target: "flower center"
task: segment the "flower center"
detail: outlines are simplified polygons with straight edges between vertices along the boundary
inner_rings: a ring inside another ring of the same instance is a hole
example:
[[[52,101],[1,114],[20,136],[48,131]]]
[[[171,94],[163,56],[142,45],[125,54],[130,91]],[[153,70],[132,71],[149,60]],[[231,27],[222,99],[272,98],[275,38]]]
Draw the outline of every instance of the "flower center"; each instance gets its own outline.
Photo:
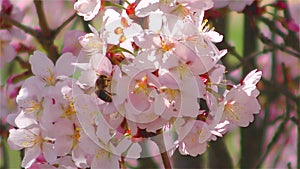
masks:
[[[226,103],[224,109],[224,111],[229,119],[236,120],[238,121],[239,119],[235,112],[235,109],[238,107],[235,105],[235,101],[230,101]]]
[[[145,76],[143,76],[141,80],[137,80],[137,83],[134,88],[133,93],[144,92],[144,94],[148,95],[147,96],[149,95],[148,86],[148,78],[145,74]]]
[[[55,78],[54,73],[50,71],[52,70],[48,69],[49,75],[50,76],[45,76],[42,78],[44,82],[45,80],[46,84],[50,86],[54,86],[55,84],[55,80],[56,82]]]
[[[76,114],[76,112],[74,108],[74,103],[73,102],[69,102],[71,103],[67,106],[62,106],[63,111],[64,109],[64,114],[61,116],[64,118],[72,119],[72,115],[75,114]]]

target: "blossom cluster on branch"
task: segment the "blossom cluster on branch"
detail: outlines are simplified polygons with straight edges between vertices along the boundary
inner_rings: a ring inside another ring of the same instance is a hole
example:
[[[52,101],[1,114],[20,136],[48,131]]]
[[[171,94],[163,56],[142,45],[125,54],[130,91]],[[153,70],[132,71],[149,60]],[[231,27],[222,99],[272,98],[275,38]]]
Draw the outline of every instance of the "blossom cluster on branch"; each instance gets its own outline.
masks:
[[[23,75],[26,79],[14,84],[17,90],[16,98],[17,108],[15,113],[10,113],[6,120],[14,127],[9,130],[8,143],[12,149],[25,151],[21,167],[54,168],[126,168],[126,162],[135,159],[161,155],[166,168],[170,167],[169,159],[177,148],[182,155],[198,156],[205,152],[210,141],[214,141],[223,136],[231,126],[247,127],[254,119],[254,114],[258,114],[261,108],[257,99],[259,92],[256,87],[263,73],[255,69],[251,71],[237,84],[230,84],[225,78],[226,68],[219,60],[228,53],[226,49],[220,49],[215,45],[223,40],[223,36],[213,29],[204,18],[205,11],[214,7],[213,1],[190,0],[146,1],[128,2],[92,0],[79,0],[74,3],[74,10],[86,21],[90,21],[100,14],[102,19],[100,30],[88,24],[90,33],[76,32],[76,38],[65,37],[63,53],[56,59],[55,50],[46,46],[49,41],[39,40],[47,53],[36,50],[30,55],[28,63],[20,61],[21,65],[30,71]],[[1,49],[1,55],[5,56],[5,62],[9,62],[17,55],[10,44],[11,36],[17,36],[13,26],[14,22],[22,19],[22,15],[14,15],[15,8],[7,0],[3,0],[0,22],[1,30],[7,33],[0,33]],[[239,12],[247,5],[251,5],[252,1],[237,4],[227,1],[227,4],[219,4],[220,7],[228,5]],[[31,33],[37,38],[50,36],[53,31],[49,33],[41,28],[40,34]],[[20,46],[20,50],[33,50],[28,47]],[[7,115],[1,112],[1,118]],[[31,29],[23,29],[28,33]],[[8,16],[14,19],[8,21]]]

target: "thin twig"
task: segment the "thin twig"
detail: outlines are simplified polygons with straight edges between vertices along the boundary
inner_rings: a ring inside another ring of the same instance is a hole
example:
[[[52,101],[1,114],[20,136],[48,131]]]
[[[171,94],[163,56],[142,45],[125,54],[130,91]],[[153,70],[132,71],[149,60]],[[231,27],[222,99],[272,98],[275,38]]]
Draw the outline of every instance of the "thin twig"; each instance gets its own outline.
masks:
[[[0,13],[0,19],[1,17],[4,21],[5,22],[9,23],[17,27],[27,33],[37,38],[38,35],[37,31],[29,27],[28,27],[13,19],[9,16],[3,13]]]
[[[290,138],[289,139],[289,135],[293,132],[290,131],[292,131],[294,127],[293,123],[292,125],[288,126],[284,133],[285,137],[284,135],[282,143],[284,143],[278,146],[279,151],[278,149],[277,154],[274,160],[273,161],[272,167],[270,168],[276,168],[276,166],[282,155],[282,153],[286,147],[288,143]]]
[[[263,162],[268,155],[271,150],[275,144],[279,141],[280,136],[285,132],[285,127],[289,118],[290,111],[291,107],[289,102],[291,98],[286,96],[286,113],[284,114],[284,118],[283,120],[277,129],[271,141],[267,146],[266,150],[259,160],[256,166],[256,168],[260,168],[263,163]],[[282,69],[284,77],[284,82],[285,88],[288,84],[286,83],[288,83],[286,71],[284,64],[282,64]]]
[[[274,89],[275,90],[281,93],[292,100],[293,101],[297,104],[298,102],[299,104],[300,98],[296,96],[292,93],[285,87],[279,84],[275,83],[273,83],[263,77],[262,77],[261,81],[266,85],[264,86],[272,86]]]
[[[296,52],[293,51],[288,49],[286,46],[287,45],[281,44],[277,44],[275,43],[271,40],[265,36],[261,33],[260,32],[259,36],[258,36],[261,41],[265,44],[271,47],[276,48],[286,53],[294,56],[298,58],[300,58],[300,53]]]

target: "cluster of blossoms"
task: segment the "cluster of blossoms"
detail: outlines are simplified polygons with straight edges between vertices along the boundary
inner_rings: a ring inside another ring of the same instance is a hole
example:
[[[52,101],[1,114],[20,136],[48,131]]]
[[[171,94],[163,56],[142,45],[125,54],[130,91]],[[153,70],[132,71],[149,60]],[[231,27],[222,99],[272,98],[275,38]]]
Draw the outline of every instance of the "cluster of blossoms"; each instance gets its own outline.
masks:
[[[168,152],[170,157],[177,147],[182,155],[196,156],[205,152],[210,141],[214,141],[226,133],[231,125],[246,127],[254,120],[253,114],[259,113],[260,105],[256,98],[260,92],[255,88],[262,75],[261,71],[253,70],[237,85],[226,84],[225,75],[225,67],[220,63],[220,59],[227,53],[226,49],[220,50],[214,44],[222,41],[223,37],[207,24],[207,20],[203,19],[205,11],[213,7],[213,1],[182,0],[125,2],[121,11],[113,8],[103,8],[108,4],[113,4],[113,2],[102,4],[100,0],[79,0],[74,4],[74,8],[86,21],[91,20],[98,14],[99,10],[103,13],[103,22],[99,31],[90,25],[91,32],[77,38],[82,48],[77,57],[65,51],[54,64],[43,52],[35,51],[30,57],[31,70],[34,75],[24,81],[16,100],[20,110],[14,114],[10,114],[8,119],[15,128],[10,130],[8,141],[9,145],[16,150],[25,149],[22,167],[53,168],[122,168],[125,161]],[[146,153],[146,145],[153,145],[157,144],[150,153]]]

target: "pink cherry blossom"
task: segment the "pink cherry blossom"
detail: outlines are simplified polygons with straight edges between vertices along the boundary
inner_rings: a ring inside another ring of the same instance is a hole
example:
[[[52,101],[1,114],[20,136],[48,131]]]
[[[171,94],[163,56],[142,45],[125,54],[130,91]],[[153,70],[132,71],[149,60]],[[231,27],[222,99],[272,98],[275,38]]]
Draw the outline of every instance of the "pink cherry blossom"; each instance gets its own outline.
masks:
[[[10,131],[10,135],[8,139],[8,143],[9,143],[11,147],[15,147],[16,149],[20,149],[25,148],[25,155],[22,162],[22,167],[27,168],[31,166],[39,155],[43,152],[46,159],[51,161],[51,160],[54,156],[53,157],[53,152],[51,144],[51,140],[44,139],[41,132],[40,128],[34,125],[30,127],[25,129],[11,129]],[[43,151],[42,149],[43,146]]]
[[[96,29],[90,25],[89,26],[92,31],[92,33],[89,33],[83,36],[80,36],[79,39],[78,38],[80,44],[84,50],[84,51],[88,53],[88,55],[92,55],[98,53],[104,54],[106,51],[106,46],[101,33],[98,33]]]
[[[18,7],[13,5],[10,1],[11,0],[3,0],[0,2],[1,4],[0,12],[1,12],[10,16],[10,17],[18,22],[20,22],[22,21],[24,16],[24,12],[19,9]],[[3,23],[1,26],[2,29],[6,29],[12,37],[14,37],[18,39],[23,40],[25,39],[25,35],[24,32],[17,28],[12,25]],[[0,34],[2,34],[1,32]]]
[[[47,86],[54,86],[55,84],[59,79],[67,77],[73,74],[74,68],[75,67],[71,64],[74,63],[76,58],[70,53],[64,53],[57,61],[55,67],[54,65],[50,59],[43,53],[39,51],[35,51],[31,56],[29,60],[33,74],[43,83]]]
[[[142,28],[141,25],[137,24],[138,23],[133,22],[133,20],[125,16],[120,15],[119,13],[112,9],[107,9],[104,13],[104,17],[105,23],[104,28],[105,40],[108,44],[112,44],[117,45],[122,43],[133,38],[135,36],[142,32]]]
[[[234,124],[244,127],[248,126],[250,121],[251,123],[254,119],[254,118],[253,114],[257,114],[261,108],[259,103],[257,99],[255,98],[257,97],[259,93],[256,88],[256,84],[259,80],[261,76],[261,72],[256,72],[256,70],[252,70],[246,77],[242,83],[242,84],[236,87],[232,88],[229,92],[225,94],[224,107],[224,111],[223,118],[226,119]]]
[[[80,42],[79,44],[78,38],[84,35],[84,32],[77,30],[73,30],[69,31],[65,33],[64,42],[64,48],[62,50],[63,53],[70,52],[75,56],[79,56],[78,55],[81,49]]]

